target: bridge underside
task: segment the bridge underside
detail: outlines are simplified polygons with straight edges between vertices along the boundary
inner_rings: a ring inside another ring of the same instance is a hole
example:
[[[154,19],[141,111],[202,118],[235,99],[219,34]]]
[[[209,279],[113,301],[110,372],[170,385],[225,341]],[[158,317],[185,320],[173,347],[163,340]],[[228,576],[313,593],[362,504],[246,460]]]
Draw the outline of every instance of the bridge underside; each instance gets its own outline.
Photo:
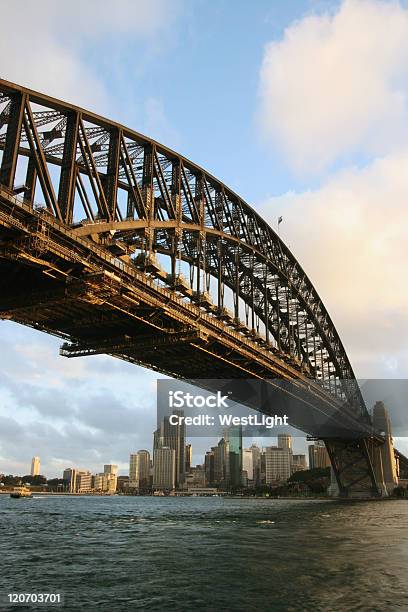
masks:
[[[237,331],[210,317],[197,306],[187,304],[174,292],[166,291],[144,274],[132,271],[132,277],[120,260],[106,254],[86,240],[81,240],[46,215],[21,204],[17,208],[12,198],[0,190],[0,318],[11,320],[57,336],[64,340],[60,353],[66,357],[106,354],[173,376],[194,380],[207,379],[278,379],[298,382],[300,401],[304,401],[306,387],[312,389],[307,397],[303,420],[297,404],[291,423],[312,435],[327,433],[335,422],[337,436],[344,423],[344,412],[338,413],[338,406],[330,406],[326,394],[290,362],[253,339],[240,336],[237,343]],[[373,442],[369,439],[349,440],[325,437],[325,441],[339,484],[339,494],[344,496],[364,493],[368,496],[380,494],[366,447]],[[273,402],[274,413],[280,399],[275,395]],[[262,408],[267,413],[269,405]]]
[[[247,203],[214,177],[182,156],[132,130],[79,108],[0,79],[0,316],[62,338],[61,354],[67,357],[106,354],[176,377],[192,380],[258,380],[268,387],[268,401],[259,405],[235,398],[263,412],[286,413],[292,426],[326,441],[341,496],[356,492],[381,493],[381,478],[375,473],[374,448],[382,443],[382,437],[373,434],[369,416],[344,347],[323,302],[297,260],[270,227]],[[290,390],[275,389],[274,379],[290,385]]]
[[[172,376],[188,379],[277,379],[294,383],[300,397],[308,401],[304,422],[299,414],[295,425],[315,436],[319,421],[327,422],[329,417],[340,431],[359,430],[360,425],[342,403],[335,401],[290,359],[258,338],[246,337],[216,318],[207,314],[199,305],[188,303],[176,292],[160,287],[155,280],[104,251],[87,239],[79,239],[73,232],[49,217],[20,203],[17,207],[13,198],[0,190],[0,317],[20,323],[65,339],[60,354],[69,357],[102,354],[108,354]]]

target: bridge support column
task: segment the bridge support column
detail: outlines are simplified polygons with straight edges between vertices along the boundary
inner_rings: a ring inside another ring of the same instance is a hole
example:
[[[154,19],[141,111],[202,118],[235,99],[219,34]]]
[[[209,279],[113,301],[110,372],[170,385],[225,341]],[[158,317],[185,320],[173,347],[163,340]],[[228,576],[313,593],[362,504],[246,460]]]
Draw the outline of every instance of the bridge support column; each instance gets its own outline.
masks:
[[[380,474],[376,474],[373,463],[372,454],[374,446],[372,440],[363,438],[361,439],[324,439],[325,443],[332,465],[332,482],[330,488],[331,495],[346,498],[353,498],[376,497],[383,495],[386,491],[382,481],[378,479]]]

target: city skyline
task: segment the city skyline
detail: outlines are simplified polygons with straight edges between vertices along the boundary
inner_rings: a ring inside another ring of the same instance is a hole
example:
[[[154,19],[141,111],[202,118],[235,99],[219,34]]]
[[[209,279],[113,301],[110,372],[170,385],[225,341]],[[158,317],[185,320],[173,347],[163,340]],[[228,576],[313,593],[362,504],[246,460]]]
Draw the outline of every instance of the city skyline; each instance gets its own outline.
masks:
[[[154,450],[151,433],[143,436],[131,449],[129,441],[134,436],[131,427],[137,427],[137,422],[127,424],[128,431],[120,433],[124,435],[123,448],[121,455],[112,455],[101,453],[90,461],[81,461],[75,456],[70,457],[65,460],[61,459],[57,468],[50,469],[46,467],[43,471],[53,478],[58,478],[63,470],[70,466],[76,469],[90,469],[92,473],[97,473],[99,466],[108,462],[118,465],[120,475],[128,474],[129,454],[138,452],[146,447],[152,458]],[[21,452],[18,462],[13,463],[0,459],[0,473],[26,475],[31,474],[32,460],[48,454],[47,442],[41,449],[37,446],[25,452],[26,460],[21,459]],[[194,437],[190,442],[192,453],[192,465],[199,465],[208,449],[219,441],[219,437]],[[308,457],[310,447],[304,434],[292,428],[293,452],[294,456],[304,454]],[[270,436],[266,437],[243,437],[243,447],[248,448],[252,443],[256,443],[262,448],[273,445],[272,440],[277,439],[269,429]],[[157,425],[155,413],[153,409],[148,420],[152,427],[152,431],[156,431]],[[401,449],[406,439],[393,435],[393,439]],[[368,408],[374,416],[375,404]],[[41,458],[40,466],[47,465]],[[108,435],[105,443],[109,443],[110,439]],[[33,457],[33,451],[38,454]],[[391,418],[392,414],[387,406]],[[401,415],[396,415],[400,419]],[[10,465],[11,469],[6,466]]]
[[[308,490],[324,492],[324,486],[318,482],[323,475],[322,470],[330,470],[324,473],[327,484],[326,495],[338,495],[338,481],[335,477],[336,464],[331,468],[330,449],[323,440],[313,438],[306,454],[294,453],[293,440],[291,433],[278,433],[275,444],[259,447],[254,441],[248,449],[243,446],[242,425],[226,427],[217,444],[209,448],[199,463],[192,465],[192,444],[186,438],[185,412],[174,408],[171,414],[164,415],[153,433],[152,455],[144,448],[130,454],[127,475],[119,475],[117,464],[104,464],[103,471],[93,474],[89,469],[65,468],[61,478],[50,479],[40,474],[40,456],[34,456],[31,461],[31,476],[1,474],[3,487],[5,477],[8,485],[13,482],[22,484],[25,477],[33,485],[49,491],[77,494],[95,494],[110,495],[118,493],[132,495],[211,495],[217,493],[232,494],[246,490],[264,494],[290,484],[294,475],[303,471],[298,485],[292,482],[297,492]],[[371,460],[380,483],[382,493],[389,496],[401,481],[399,459],[394,452],[390,414],[382,401],[377,401],[372,409],[373,429],[385,437],[385,444],[373,451]],[[316,479],[315,483],[305,484],[307,478]],[[179,417],[174,425],[172,419],[173,415]],[[320,474],[313,476],[314,469]],[[49,481],[53,488],[47,489]]]

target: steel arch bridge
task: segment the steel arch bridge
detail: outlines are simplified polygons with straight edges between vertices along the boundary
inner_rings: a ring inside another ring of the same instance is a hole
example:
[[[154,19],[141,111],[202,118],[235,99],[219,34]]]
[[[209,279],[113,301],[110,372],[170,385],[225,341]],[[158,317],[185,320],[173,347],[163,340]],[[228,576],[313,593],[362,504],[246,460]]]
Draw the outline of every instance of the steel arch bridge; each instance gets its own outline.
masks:
[[[379,491],[371,457],[380,438],[371,432],[370,419],[345,350],[334,325],[318,293],[297,260],[268,224],[231,189],[191,161],[149,138],[88,111],[0,79],[0,316],[64,338],[61,354],[69,357],[106,353],[176,377],[192,379],[246,378],[288,380],[309,397],[310,405],[318,405],[358,432],[358,441],[325,440],[341,490],[345,492],[352,484],[365,482],[370,491]],[[311,436],[317,432],[303,427]]]

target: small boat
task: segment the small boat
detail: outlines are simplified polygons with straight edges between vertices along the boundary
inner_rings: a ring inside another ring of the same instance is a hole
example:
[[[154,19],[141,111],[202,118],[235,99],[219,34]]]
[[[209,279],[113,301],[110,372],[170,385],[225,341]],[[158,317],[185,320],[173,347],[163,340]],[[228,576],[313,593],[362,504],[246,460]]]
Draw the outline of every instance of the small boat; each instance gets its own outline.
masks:
[[[28,498],[32,498],[33,496],[31,492],[28,488],[24,487],[15,487],[13,491],[10,493],[10,497],[13,498],[23,498],[21,497]]]

